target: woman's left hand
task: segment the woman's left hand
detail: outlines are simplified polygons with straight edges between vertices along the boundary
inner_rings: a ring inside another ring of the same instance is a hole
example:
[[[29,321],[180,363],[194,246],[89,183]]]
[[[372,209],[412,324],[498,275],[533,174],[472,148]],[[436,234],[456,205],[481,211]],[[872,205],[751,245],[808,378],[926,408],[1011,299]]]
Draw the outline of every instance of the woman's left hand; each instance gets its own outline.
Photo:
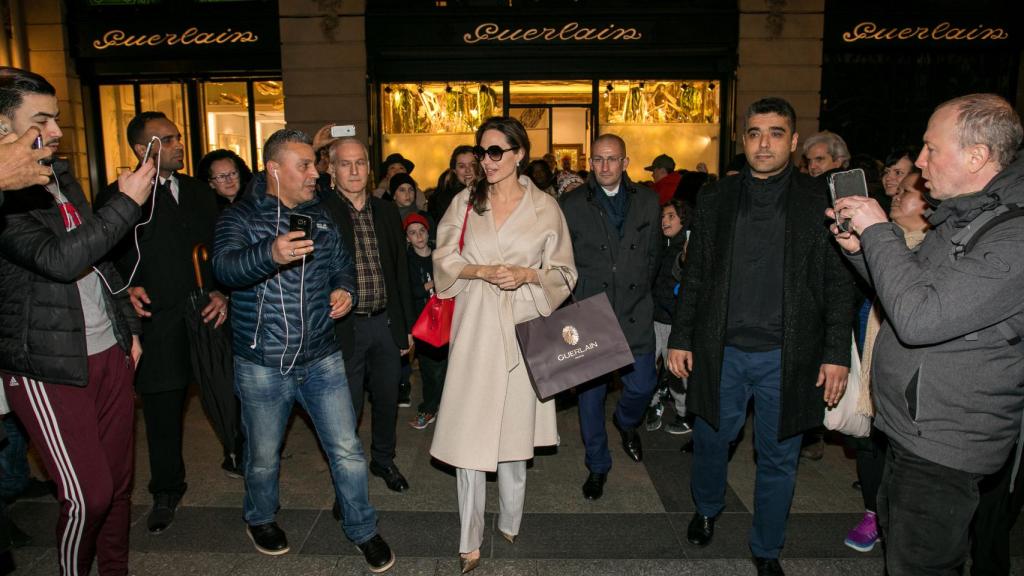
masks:
[[[504,265],[500,266],[496,275],[497,282],[494,283],[502,290],[516,290],[524,284],[532,282],[537,282],[538,277],[535,269],[525,267]]]

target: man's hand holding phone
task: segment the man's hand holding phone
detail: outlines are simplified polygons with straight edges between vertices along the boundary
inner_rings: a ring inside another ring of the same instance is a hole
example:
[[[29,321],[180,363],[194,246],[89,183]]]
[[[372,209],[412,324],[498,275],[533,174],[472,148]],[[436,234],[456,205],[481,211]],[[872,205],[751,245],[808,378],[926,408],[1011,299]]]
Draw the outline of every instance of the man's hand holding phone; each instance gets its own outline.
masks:
[[[276,238],[272,245],[272,257],[275,262],[280,265],[288,264],[300,260],[314,251],[313,240],[304,239],[307,234],[303,231],[290,231]]]
[[[40,162],[52,157],[52,151],[48,146],[36,150],[33,145],[40,133],[37,128],[31,127],[19,138],[14,133],[9,133],[0,138],[0,190],[16,190],[35,185],[44,185],[48,183],[51,176],[50,166],[41,165]]]
[[[153,180],[157,172],[154,161],[150,160],[140,165],[134,172],[123,172],[118,177],[118,189],[129,197],[140,206],[144,204],[149,197],[153,190]]]

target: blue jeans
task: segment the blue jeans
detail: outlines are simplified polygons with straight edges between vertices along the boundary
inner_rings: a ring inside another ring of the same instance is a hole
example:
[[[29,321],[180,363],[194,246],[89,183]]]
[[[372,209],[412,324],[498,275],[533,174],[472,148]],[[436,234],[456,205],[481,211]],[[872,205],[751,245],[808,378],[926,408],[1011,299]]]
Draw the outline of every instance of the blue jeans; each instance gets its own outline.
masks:
[[[597,379],[582,388],[578,395],[578,402],[581,432],[586,451],[585,463],[589,471],[595,473],[606,473],[611,469],[612,462],[608,444],[605,420],[605,400],[610,373]],[[634,355],[634,364],[619,371],[623,385],[623,389],[613,417],[618,425],[625,429],[632,429],[638,426],[641,422],[657,385],[657,376],[655,366],[655,353]]]
[[[336,353],[306,364],[297,364],[287,376],[281,376],[279,366],[265,367],[235,356],[235,391],[241,402],[242,425],[245,437],[245,479],[244,518],[247,524],[255,526],[272,522],[279,507],[279,485],[280,455],[285,429],[296,399],[310,416],[323,449],[328,458],[337,500],[342,506],[344,533],[356,545],[366,542],[376,534],[377,513],[368,500],[367,464],[361,444],[356,434],[356,423],[341,352]]]
[[[7,497],[17,496],[29,485],[30,477],[30,471],[27,456],[27,438],[13,412],[0,417],[8,441],[0,451],[0,496]]]
[[[694,456],[691,489],[698,513],[708,517],[715,517],[724,509],[727,478],[729,443],[735,439],[744,426],[749,398],[754,397],[754,434],[757,457],[754,516],[749,541],[751,551],[755,557],[777,558],[784,544],[786,524],[793,496],[802,434],[778,441],[778,427],[780,415],[781,349],[765,352],[747,352],[731,347],[725,347],[720,386],[720,404],[719,427],[717,431],[701,418],[696,419],[694,430]]]

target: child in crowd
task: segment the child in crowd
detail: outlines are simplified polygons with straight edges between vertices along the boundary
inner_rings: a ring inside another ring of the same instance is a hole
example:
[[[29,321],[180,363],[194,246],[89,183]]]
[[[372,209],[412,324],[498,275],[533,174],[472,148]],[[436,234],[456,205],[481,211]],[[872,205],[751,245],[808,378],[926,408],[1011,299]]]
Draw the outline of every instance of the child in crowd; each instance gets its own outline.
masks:
[[[670,395],[674,401],[675,418],[665,426],[666,432],[676,435],[688,434],[691,430],[690,425],[686,422],[685,383],[669,373],[664,364],[667,360],[667,343],[671,330],[672,316],[681,281],[681,263],[685,255],[685,246],[689,232],[686,228],[686,206],[682,200],[672,199],[662,207],[662,230],[666,242],[653,286],[654,312],[654,324],[656,339],[656,354],[662,358],[663,365],[661,381],[663,383],[653,397],[646,418],[646,427],[649,432],[661,428],[664,409],[663,400]]]
[[[430,225],[428,219],[422,214],[414,213],[407,215],[403,222],[409,246],[407,254],[409,275],[415,316],[419,316],[433,292],[433,265],[431,256],[432,250],[428,241]],[[415,429],[422,430],[435,421],[443,389],[448,357],[448,346],[437,348],[416,338],[415,343],[415,351],[419,364],[423,394],[415,418],[408,424]]]

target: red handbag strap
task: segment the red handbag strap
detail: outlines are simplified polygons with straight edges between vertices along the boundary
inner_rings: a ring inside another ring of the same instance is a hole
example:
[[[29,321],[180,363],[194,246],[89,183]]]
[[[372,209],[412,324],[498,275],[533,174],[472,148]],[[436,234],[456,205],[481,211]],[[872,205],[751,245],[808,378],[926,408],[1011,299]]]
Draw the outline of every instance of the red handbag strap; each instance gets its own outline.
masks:
[[[459,253],[461,254],[463,250],[466,227],[468,220],[469,213],[472,207],[472,201],[468,201],[467,206],[466,213],[465,213],[463,225],[460,236],[459,245]]]

